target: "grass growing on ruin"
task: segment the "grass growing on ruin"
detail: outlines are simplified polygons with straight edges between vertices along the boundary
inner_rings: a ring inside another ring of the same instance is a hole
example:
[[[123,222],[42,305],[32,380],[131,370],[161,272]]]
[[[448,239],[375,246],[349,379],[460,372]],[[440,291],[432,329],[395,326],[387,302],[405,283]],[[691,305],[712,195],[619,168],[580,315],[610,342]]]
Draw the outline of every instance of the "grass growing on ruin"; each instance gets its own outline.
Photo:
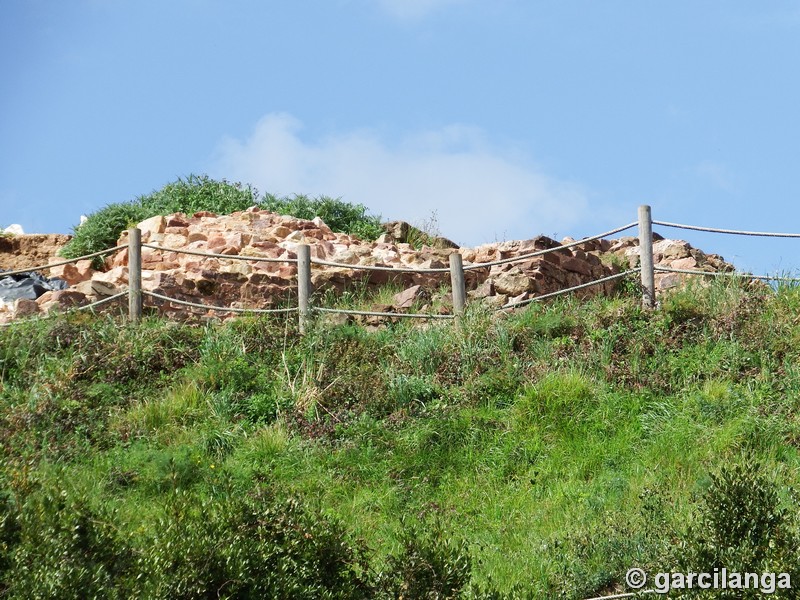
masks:
[[[126,202],[111,203],[90,215],[86,222],[74,228],[74,237],[61,249],[60,254],[66,258],[75,258],[114,247],[123,231],[150,217],[175,213],[191,214],[201,211],[208,211],[218,214],[228,214],[255,206],[281,214],[307,219],[319,216],[334,231],[348,233],[367,240],[375,240],[382,232],[379,216],[369,214],[364,206],[324,196],[313,198],[301,195],[281,198],[268,194],[263,196],[249,184],[215,180],[205,175],[190,175],[186,178],[180,178],[151,193]]]
[[[95,591],[99,597],[247,597],[413,598],[434,589],[433,597],[579,598],[625,590],[624,572],[635,565],[652,572],[714,566],[715,514],[754,532],[725,557],[797,571],[796,488],[799,477],[800,289],[786,286],[774,291],[732,280],[672,293],[655,312],[642,311],[636,293],[584,301],[563,299],[502,318],[472,306],[460,327],[441,322],[419,327],[404,321],[376,331],[321,323],[308,335],[300,338],[293,319],[245,319],[201,328],[149,319],[136,328],[110,318],[77,315],[0,329],[0,586],[9,597],[75,597]]]

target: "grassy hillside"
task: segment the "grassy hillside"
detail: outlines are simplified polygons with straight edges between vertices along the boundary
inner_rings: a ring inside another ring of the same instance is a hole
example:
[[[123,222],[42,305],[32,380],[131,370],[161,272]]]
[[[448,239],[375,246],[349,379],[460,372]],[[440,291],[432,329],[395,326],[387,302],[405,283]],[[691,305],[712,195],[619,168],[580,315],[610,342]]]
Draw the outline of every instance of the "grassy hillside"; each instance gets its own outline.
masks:
[[[502,318],[472,309],[461,326],[397,324],[373,333],[357,326],[319,327],[301,339],[292,319],[249,319],[201,327],[150,319],[133,328],[119,319],[78,315],[0,329],[0,587],[8,597],[299,598],[579,598],[625,590],[624,573],[635,565],[651,572],[724,566],[797,572],[796,491],[800,461],[800,288],[771,290],[734,281],[693,288],[670,295],[656,312],[642,311],[635,291],[592,301],[559,300]]]

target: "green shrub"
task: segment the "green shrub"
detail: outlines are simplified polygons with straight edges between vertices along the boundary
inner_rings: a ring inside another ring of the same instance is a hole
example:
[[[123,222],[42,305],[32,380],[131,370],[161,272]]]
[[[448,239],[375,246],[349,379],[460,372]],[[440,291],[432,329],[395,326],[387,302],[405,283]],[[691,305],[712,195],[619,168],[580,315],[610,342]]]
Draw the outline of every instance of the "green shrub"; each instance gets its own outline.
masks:
[[[681,546],[679,561],[684,571],[712,573],[725,567],[728,572],[747,573],[789,573],[792,580],[797,581],[800,576],[798,572],[797,555],[800,544],[793,522],[794,516],[781,505],[778,485],[765,475],[765,464],[747,455],[740,463],[724,466],[710,477],[711,483],[703,496],[694,521],[688,530],[688,540]],[[703,598],[762,598],[760,589],[711,590],[692,590],[688,596]],[[776,588],[773,598],[796,598],[796,591]]]
[[[83,492],[73,493],[48,487],[29,498],[22,508],[18,517],[17,543],[11,554],[10,569],[4,574],[7,598],[119,598],[116,589],[118,578],[124,577],[132,563],[132,555],[124,540],[120,538],[114,524],[118,513],[113,509],[94,506],[89,495]]]
[[[533,386],[526,389],[515,405],[516,416],[520,424],[530,425],[538,423],[546,427],[557,427],[570,430],[586,422],[599,402],[596,384],[588,377],[577,371],[567,371],[547,374]]]
[[[375,240],[383,231],[378,216],[368,214],[366,207],[323,196],[318,198],[296,195],[292,198],[280,198],[270,195],[260,198],[258,191],[250,185],[212,179],[205,175],[190,175],[185,179],[181,178],[148,195],[127,202],[110,204],[89,216],[85,223],[75,227],[73,239],[63,247],[60,253],[64,258],[74,258],[113,247],[124,230],[152,216],[169,214],[178,212],[190,215],[200,211],[208,211],[219,214],[228,214],[246,209],[255,205],[267,210],[304,219],[312,219],[318,216],[334,231],[348,233],[367,240]],[[98,269],[103,262],[97,258],[94,264]]]
[[[11,555],[14,548],[19,543],[20,531],[20,526],[18,516],[11,493],[3,488],[0,492],[0,595],[2,595],[5,589],[6,573],[11,565]]]
[[[401,541],[402,549],[400,553],[389,558],[387,571],[381,576],[381,588],[392,598],[443,600],[459,598],[466,590],[471,577],[472,561],[467,543],[462,539],[457,539],[445,531],[439,518],[424,526],[407,526],[403,533]]]
[[[168,512],[143,542],[135,569],[141,578],[132,597],[163,598],[266,598],[285,599],[302,598],[357,599],[372,597],[372,587],[361,549],[346,542],[343,530],[335,523],[308,509],[297,499],[277,500],[261,493],[245,498],[200,499],[179,491],[171,497]]]
[[[260,206],[267,210],[304,219],[312,219],[318,216],[334,231],[347,233],[366,240],[374,240],[383,233],[379,216],[368,214],[366,207],[360,204],[351,204],[338,199],[322,196],[315,199],[302,195],[296,195],[292,198],[277,198],[273,196],[268,196],[261,202]]]
[[[152,216],[180,212],[188,214],[204,210],[222,214],[243,210],[258,203],[258,193],[252,186],[213,180],[205,175],[199,176],[191,175],[186,179],[179,179],[150,194],[129,202],[110,204],[89,216],[85,223],[74,228],[74,238],[61,249],[61,255],[67,258],[73,258],[113,247],[124,230]]]
[[[165,505],[153,521],[134,528],[120,511],[106,504],[93,502],[88,492],[57,489],[49,484],[29,497],[19,512],[2,509],[0,595],[11,598],[170,598],[276,598],[368,599],[376,595],[362,547],[347,542],[343,528],[294,498],[280,500],[260,490],[249,496],[230,493],[221,497],[200,497],[179,486],[168,490]]]
[[[113,247],[116,243],[122,231],[151,216],[146,207],[136,203],[117,203],[108,205],[102,209],[90,215],[85,223],[73,229],[74,237],[61,249],[60,254],[65,258],[75,258]]]
[[[220,181],[212,179],[205,175],[198,176],[190,175],[186,180],[180,179],[166,185],[160,190],[139,198],[137,201],[152,215],[180,212],[190,214],[201,211],[208,211],[219,214],[228,214],[246,209],[258,204],[258,191],[250,185],[229,182],[224,179]]]
[[[505,362],[496,367],[489,367],[487,371],[467,381],[462,388],[465,398],[470,404],[504,408],[512,405],[523,386],[522,376],[518,365],[510,362]]]
[[[391,348],[376,336],[366,335],[364,331],[356,328],[343,328],[320,333],[306,341],[307,349],[303,354],[287,355],[288,365],[292,380],[286,384],[294,388],[298,409],[304,405],[302,395],[296,391],[310,388],[316,391],[313,395],[325,414],[352,411],[357,414],[366,410],[379,413],[390,412],[395,409],[388,399],[385,363],[391,358]]]
[[[405,407],[415,402],[425,404],[439,396],[439,392],[436,386],[431,382],[430,377],[422,377],[414,375],[399,374],[390,380],[388,388],[390,399],[396,408],[400,408]]]

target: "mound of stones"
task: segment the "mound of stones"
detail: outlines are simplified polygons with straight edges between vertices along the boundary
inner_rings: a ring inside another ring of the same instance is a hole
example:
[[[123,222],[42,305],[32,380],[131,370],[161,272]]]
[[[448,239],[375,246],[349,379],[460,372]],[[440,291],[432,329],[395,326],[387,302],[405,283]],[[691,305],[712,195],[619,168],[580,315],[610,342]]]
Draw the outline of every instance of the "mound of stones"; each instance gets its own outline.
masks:
[[[450,274],[418,271],[449,267],[449,253],[460,252],[465,266],[509,259],[549,248],[556,251],[517,262],[467,269],[465,275],[468,299],[499,307],[606,277],[638,264],[638,240],[634,237],[593,241],[565,248],[575,240],[567,238],[560,243],[542,235],[528,240],[493,243],[472,248],[460,247],[445,238],[431,238],[432,244],[416,248],[407,242],[414,229],[401,222],[386,224],[386,233],[373,243],[331,230],[321,219],[307,220],[274,214],[255,207],[225,216],[206,212],[157,216],[140,223],[143,243],[165,249],[142,249],[142,280],[143,290],[200,304],[244,308],[273,308],[296,303],[296,264],[255,259],[296,259],[298,244],[309,244],[312,258],[312,283],[317,294],[338,293],[348,289],[378,288],[392,282],[405,290],[395,296],[391,305],[376,306],[381,311],[402,312],[434,300],[442,312],[448,312]],[[0,322],[16,317],[84,305],[113,295],[126,288],[128,280],[128,252],[126,248],[107,257],[103,269],[95,270],[90,260],[49,268],[49,277],[65,280],[68,288],[44,292],[38,299],[0,303]],[[713,271],[734,270],[719,256],[702,253],[684,241],[664,239],[654,236],[655,264],[674,268]],[[174,319],[228,316],[225,312],[183,307],[147,296],[144,305]],[[618,282],[611,281],[575,291],[581,297],[611,293]],[[657,275],[657,288],[663,290],[679,285],[685,276],[671,273]],[[393,267],[398,272],[352,269],[355,265]],[[180,253],[176,249],[220,255],[215,257]],[[313,265],[313,259],[335,262],[342,266]],[[43,262],[60,260],[53,251]],[[127,244],[127,231],[117,243]],[[0,252],[0,265],[9,268]],[[227,257],[252,257],[246,261]]]

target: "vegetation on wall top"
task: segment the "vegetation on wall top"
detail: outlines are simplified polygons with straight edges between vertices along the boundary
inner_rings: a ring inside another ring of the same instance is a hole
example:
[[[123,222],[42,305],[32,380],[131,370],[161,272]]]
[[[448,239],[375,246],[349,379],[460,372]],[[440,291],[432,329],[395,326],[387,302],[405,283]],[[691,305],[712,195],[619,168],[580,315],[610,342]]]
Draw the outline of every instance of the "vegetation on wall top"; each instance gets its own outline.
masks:
[[[366,207],[325,196],[310,198],[304,195],[282,198],[269,194],[262,196],[252,185],[215,180],[205,175],[191,175],[185,179],[181,178],[148,195],[141,196],[131,201],[111,204],[91,214],[85,222],[74,229],[74,237],[60,252],[66,258],[74,258],[113,247],[124,230],[150,217],[180,212],[189,215],[199,211],[207,211],[219,214],[228,214],[255,206],[268,210],[305,219],[311,219],[318,216],[334,231],[346,233],[368,240],[373,240],[381,234],[380,217],[368,213]]]

